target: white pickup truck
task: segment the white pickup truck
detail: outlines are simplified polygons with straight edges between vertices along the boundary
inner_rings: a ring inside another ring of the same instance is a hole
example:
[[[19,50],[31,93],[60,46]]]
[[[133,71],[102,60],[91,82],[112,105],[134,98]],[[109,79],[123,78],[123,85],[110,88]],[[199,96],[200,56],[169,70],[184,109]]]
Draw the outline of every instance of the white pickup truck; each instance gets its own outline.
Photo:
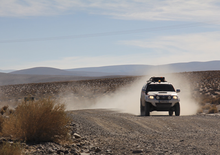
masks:
[[[140,105],[140,110],[141,116],[150,116],[150,112],[155,111],[168,111],[170,116],[174,115],[173,114],[174,111],[175,113],[175,115],[178,116],[180,115],[180,100],[177,94],[178,93],[180,92],[180,89],[175,90],[172,84],[165,81],[165,77],[151,77],[143,87],[141,92]]]

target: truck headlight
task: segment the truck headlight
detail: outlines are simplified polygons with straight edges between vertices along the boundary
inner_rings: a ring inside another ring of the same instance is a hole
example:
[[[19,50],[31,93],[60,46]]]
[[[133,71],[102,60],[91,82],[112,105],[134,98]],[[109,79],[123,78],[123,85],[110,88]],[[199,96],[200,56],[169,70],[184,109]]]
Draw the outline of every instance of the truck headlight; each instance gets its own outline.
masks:
[[[147,97],[150,99],[154,99],[154,96],[150,95],[152,96]]]
[[[178,99],[178,96],[173,96],[173,99]]]

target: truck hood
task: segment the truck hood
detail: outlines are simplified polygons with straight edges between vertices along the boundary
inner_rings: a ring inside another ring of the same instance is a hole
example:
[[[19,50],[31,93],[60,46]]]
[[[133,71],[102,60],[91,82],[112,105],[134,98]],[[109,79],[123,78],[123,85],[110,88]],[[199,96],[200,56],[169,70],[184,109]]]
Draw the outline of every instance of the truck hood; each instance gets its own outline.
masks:
[[[153,92],[148,92],[148,95],[154,95],[152,96],[159,95],[172,95],[172,96],[176,95],[177,97],[177,93],[175,92],[168,92],[170,91],[166,92],[165,91],[157,92],[159,91],[155,92],[151,91]]]

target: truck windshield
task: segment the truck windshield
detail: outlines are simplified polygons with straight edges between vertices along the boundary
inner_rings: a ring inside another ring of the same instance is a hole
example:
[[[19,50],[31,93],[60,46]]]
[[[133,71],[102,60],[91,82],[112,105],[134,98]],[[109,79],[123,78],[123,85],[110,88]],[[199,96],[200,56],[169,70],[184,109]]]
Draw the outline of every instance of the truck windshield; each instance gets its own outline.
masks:
[[[153,85],[148,85],[147,87],[147,91],[146,89],[147,93],[149,91],[175,91],[174,87],[172,85],[168,84],[151,84]]]

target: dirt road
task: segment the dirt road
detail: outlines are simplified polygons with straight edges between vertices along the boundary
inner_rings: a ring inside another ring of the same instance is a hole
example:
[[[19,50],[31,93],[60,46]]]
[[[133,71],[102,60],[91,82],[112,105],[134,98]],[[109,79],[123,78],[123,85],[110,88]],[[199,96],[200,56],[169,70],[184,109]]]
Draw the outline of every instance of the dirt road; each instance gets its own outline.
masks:
[[[194,154],[208,154],[212,155],[216,154],[220,154],[220,116],[216,115],[201,115],[172,117],[168,116],[157,115],[148,117],[142,117],[134,115],[105,110],[78,110],[74,111],[71,111],[71,116],[77,127],[77,132],[91,142],[94,147],[98,147],[101,151],[95,154],[176,154],[187,154],[185,155]]]

